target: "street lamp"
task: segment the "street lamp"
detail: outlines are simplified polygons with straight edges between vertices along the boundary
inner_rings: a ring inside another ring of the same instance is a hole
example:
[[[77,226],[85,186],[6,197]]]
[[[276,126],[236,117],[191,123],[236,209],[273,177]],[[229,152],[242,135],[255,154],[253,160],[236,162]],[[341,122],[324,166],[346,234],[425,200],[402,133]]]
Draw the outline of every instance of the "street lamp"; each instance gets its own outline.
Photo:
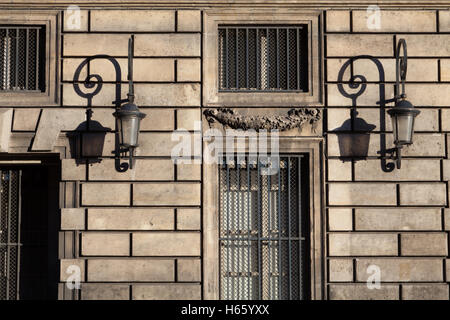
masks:
[[[133,68],[133,58],[134,38],[133,36],[129,39],[128,68],[128,76],[129,86],[128,101],[112,114],[116,117],[118,125],[119,141],[121,149],[120,151],[129,151],[129,166],[131,170],[133,167],[133,161],[134,151],[138,144],[138,138],[140,126],[140,122],[147,114],[142,113],[134,102]]]
[[[401,167],[401,150],[403,146],[412,144],[414,129],[414,121],[416,116],[420,113],[410,102],[406,100],[405,87],[405,82],[407,70],[407,53],[406,42],[404,39],[400,39],[397,44],[396,57],[396,88],[397,96],[394,98],[395,102],[395,107],[387,111],[391,117],[393,130],[396,158],[396,165],[399,170]],[[403,56],[400,58],[400,49],[403,48]],[[397,94],[400,92],[400,78],[402,83],[401,90],[401,94]]]

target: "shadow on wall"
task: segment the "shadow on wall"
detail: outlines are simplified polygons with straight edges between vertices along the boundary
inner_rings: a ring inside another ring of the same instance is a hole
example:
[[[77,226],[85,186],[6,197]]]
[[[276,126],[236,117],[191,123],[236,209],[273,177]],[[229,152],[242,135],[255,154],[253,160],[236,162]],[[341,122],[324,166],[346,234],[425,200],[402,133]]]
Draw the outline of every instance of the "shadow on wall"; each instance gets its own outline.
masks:
[[[371,136],[370,132],[376,128],[376,125],[367,123],[363,118],[357,117],[358,113],[356,111],[358,97],[364,93],[367,87],[367,80],[365,76],[361,75],[355,75],[353,65],[354,61],[361,59],[367,59],[373,62],[378,70],[379,78],[378,86],[379,90],[379,100],[373,103],[379,105],[379,120],[380,118],[379,128],[380,132],[379,137],[379,142],[380,150],[376,153],[380,154],[381,168],[384,172],[391,172],[394,168],[392,163],[386,163],[386,140],[385,133],[386,129],[385,118],[385,109],[386,103],[391,101],[385,99],[385,74],[384,69],[381,63],[378,59],[368,55],[361,55],[348,59],[342,66],[338,74],[338,91],[345,97],[351,99],[352,103],[352,112],[350,118],[344,121],[340,127],[332,131],[337,133],[341,161],[348,161],[367,159]],[[350,80],[343,80],[344,74],[348,67],[350,67]],[[346,84],[351,90],[360,89],[353,93],[349,93],[343,88]]]

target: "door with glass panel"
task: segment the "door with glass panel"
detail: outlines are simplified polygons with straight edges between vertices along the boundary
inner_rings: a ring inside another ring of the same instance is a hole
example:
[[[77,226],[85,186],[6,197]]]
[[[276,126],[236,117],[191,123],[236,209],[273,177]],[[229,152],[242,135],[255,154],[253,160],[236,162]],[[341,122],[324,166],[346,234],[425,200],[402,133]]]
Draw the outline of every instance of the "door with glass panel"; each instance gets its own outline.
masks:
[[[219,221],[220,227],[219,243],[220,251],[220,298],[242,300],[248,299],[289,300],[308,299],[309,287],[309,249],[308,189],[308,160],[306,155],[285,155],[271,159],[271,170],[267,170],[267,159],[246,156],[224,159],[224,163],[219,166],[220,203],[219,207],[220,217]]]

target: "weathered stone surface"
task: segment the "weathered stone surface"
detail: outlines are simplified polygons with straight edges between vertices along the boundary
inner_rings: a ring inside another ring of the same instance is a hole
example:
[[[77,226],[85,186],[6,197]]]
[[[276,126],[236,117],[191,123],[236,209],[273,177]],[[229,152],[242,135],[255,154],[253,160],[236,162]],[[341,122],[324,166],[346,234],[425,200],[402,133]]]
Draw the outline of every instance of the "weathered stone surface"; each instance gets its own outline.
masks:
[[[133,204],[137,205],[200,205],[200,183],[158,183],[146,184],[133,184]]]
[[[367,268],[371,265],[375,265],[379,267],[381,272],[381,282],[415,282],[438,281],[443,281],[443,264],[441,259],[423,258],[380,258],[376,259],[368,258],[356,258],[357,268],[357,281],[367,281],[368,276],[372,274],[367,272]]]
[[[137,34],[135,37],[135,43],[134,52],[136,56],[159,56],[157,57],[166,56],[200,56],[200,34]]]
[[[450,81],[450,59],[440,59],[440,67],[441,65],[440,71],[441,81]]]
[[[32,108],[34,109],[30,109],[26,108],[28,109],[14,109],[14,115],[13,130],[22,131],[35,131],[40,112],[40,109]]]
[[[86,121],[86,111],[82,109],[73,109],[65,108],[63,109],[43,109],[39,122],[39,125],[33,142],[32,149],[34,151],[45,151],[52,150],[61,131],[71,131],[76,129],[79,125]]]
[[[382,170],[381,164],[381,160],[375,160],[357,161],[355,164],[355,175],[356,181],[435,181],[440,181],[440,159],[402,159],[402,170],[394,170],[391,172],[386,172]]]
[[[130,169],[124,172],[117,171],[115,167],[115,159],[104,159],[99,163],[89,164],[89,180],[131,180],[135,181],[140,180],[174,180],[174,166],[171,159],[136,159],[133,169]]]
[[[125,281],[129,282],[140,281],[174,281],[174,260],[166,259],[93,259],[88,261],[88,281],[105,281],[114,282]]]
[[[381,70],[378,68],[377,61],[369,59],[358,59],[353,61],[353,75],[361,75],[365,77],[367,81],[382,81],[383,79],[379,71],[384,71],[384,81],[395,81],[396,75],[395,58],[376,58],[381,64]],[[423,82],[428,81],[438,81],[438,59],[416,59],[412,58],[408,60],[407,81],[419,81]],[[347,58],[336,58],[334,59],[327,59],[327,77],[328,81],[338,81],[338,76],[343,66],[348,60]],[[350,81],[350,66],[348,66],[343,74],[342,81]]]
[[[445,226],[444,224],[445,230],[450,230],[450,209],[444,209],[444,220]]]
[[[450,35],[446,34],[404,34],[400,35],[397,35],[397,38],[404,38],[407,43],[408,57],[421,56],[425,57],[442,56],[450,56]],[[408,94],[411,91],[407,90]]]
[[[378,107],[376,102],[380,101],[379,84],[368,84],[363,94],[358,97],[356,101],[356,106],[367,106]],[[352,107],[352,99],[344,96],[340,91],[337,84],[327,84],[328,92],[328,105],[333,107],[334,106],[341,106]],[[384,85],[385,93],[385,97],[394,97],[394,86],[389,84]],[[357,91],[354,89],[349,88],[347,84],[343,84],[343,89],[348,93],[353,94]],[[385,106],[394,106],[393,102],[388,102]],[[420,104],[414,104],[420,107]],[[411,101],[415,101],[411,97]],[[409,90],[406,91],[409,93]]]
[[[449,300],[449,289],[448,284],[442,284],[436,283],[434,284],[406,284],[402,285],[402,299],[405,300]]]
[[[177,210],[177,229],[180,230],[200,230],[201,226],[201,220],[200,209],[194,208],[180,208],[178,209]]]
[[[399,300],[399,285],[388,285],[382,284],[380,289],[372,290],[368,288],[366,284],[337,284],[329,286],[329,298],[332,300]]]
[[[174,115],[174,110],[166,108],[165,109],[145,108],[140,108],[141,112],[146,113],[146,117],[141,120],[140,127],[141,130],[151,130],[166,131],[170,131],[174,130],[174,122],[175,124]]]
[[[201,300],[201,285],[197,284],[177,284],[148,284],[144,285],[138,284],[132,286],[132,299],[135,300]]]
[[[199,109],[181,109],[177,110],[177,129],[194,130],[200,131],[201,129],[201,110]]]
[[[450,11],[448,10],[440,10],[439,13],[439,31],[442,32],[450,32]]]
[[[201,260],[199,259],[178,259],[177,262],[178,281],[182,282],[184,281],[188,282],[201,281]]]
[[[444,183],[405,183],[400,185],[400,205],[446,205],[446,187]]]
[[[401,236],[401,256],[447,256],[448,250],[448,242],[446,233],[402,233]]]
[[[86,178],[86,166],[82,164],[77,164],[75,159],[62,159],[61,162],[61,180],[65,181],[70,180],[85,180]]]
[[[143,106],[166,106],[170,107],[175,106],[181,107],[188,106],[200,106],[200,84],[158,84],[135,84],[136,90],[136,103]]]
[[[177,30],[177,31],[190,32],[194,32],[201,31],[201,11],[199,10],[180,10],[176,12],[178,16],[177,23],[178,21]]]
[[[327,11],[326,12],[326,27],[328,32],[350,32],[350,12],[346,10],[329,10]]]
[[[191,163],[193,164],[188,164],[180,163],[182,164],[177,164],[177,180],[200,180],[201,178],[201,165],[199,164]]]
[[[450,131],[450,109],[442,109],[441,112],[441,117],[442,130],[445,131]],[[450,80],[450,77],[449,78]]]
[[[61,229],[64,230],[84,230],[85,228],[85,209],[83,208],[62,208],[61,211]]]
[[[200,256],[200,233],[194,232],[155,232],[153,233],[133,233],[133,247],[132,251],[134,256]]]
[[[327,34],[327,56],[346,56],[351,57],[361,55],[384,56],[393,56],[393,36],[381,34],[380,35],[354,34],[355,35],[347,34]]]
[[[177,62],[177,81],[194,81],[199,82],[201,79],[201,63],[200,59],[178,59]]]
[[[129,256],[130,252],[130,237],[129,233],[107,232],[82,232],[81,249],[83,256]]]
[[[330,133],[327,137],[328,156],[348,156],[348,152],[355,157],[359,156],[363,157],[368,156],[379,156],[380,146],[380,141],[384,138],[379,134],[371,134],[367,140],[360,139],[359,144],[355,146],[355,148],[341,154],[341,150],[340,146],[344,143],[342,141],[353,143],[355,145],[354,141],[358,142],[357,138],[362,137],[355,134],[350,135],[346,134],[336,134]],[[437,134],[414,134],[413,144],[405,147],[402,150],[402,156],[415,157],[415,156],[434,157],[445,156],[445,135],[436,133]],[[393,138],[392,134],[385,134],[385,146],[393,146]]]
[[[77,31],[88,31],[88,10],[78,10],[80,11],[70,10],[64,10],[64,32]],[[70,9],[70,7],[66,8]]]
[[[367,10],[355,10],[352,12],[353,16],[353,31],[356,32],[436,32],[436,12],[429,10],[379,10],[380,18],[380,22],[377,28],[373,28],[372,24],[368,23],[368,20],[373,13],[368,14]],[[414,23],[405,23],[405,21],[414,21]]]
[[[80,281],[84,283],[85,275],[85,260],[81,259],[60,259],[60,281],[63,282],[67,281],[69,277],[74,276],[80,275]]]
[[[129,34],[65,34],[63,39],[64,55],[73,56],[88,56],[100,54],[104,54],[112,56],[128,56],[128,44]],[[135,41],[135,47],[137,43],[137,38]],[[140,55],[135,51],[135,55]]]
[[[351,162],[346,162],[336,159],[329,159],[327,163],[328,165],[328,180],[331,181],[351,181],[352,179],[352,166]]]
[[[352,209],[350,208],[329,208],[328,211],[328,218],[329,230],[331,231],[335,231],[352,230],[353,223],[352,220],[353,220]]]
[[[413,101],[415,106],[429,107],[430,106],[436,107],[439,106],[448,106],[448,100],[450,96],[450,84],[420,84],[410,83],[405,85],[405,89],[408,94],[408,100]],[[450,43],[450,36],[447,41]],[[449,51],[448,55],[450,55],[450,47]],[[423,93],[426,92],[426,94]]]
[[[353,281],[353,260],[349,259],[330,259],[329,262],[329,278],[330,282],[349,282]]]
[[[115,84],[105,83],[102,86],[102,88],[98,94],[92,97],[91,106],[110,107],[114,107],[114,102],[116,98]],[[88,100],[78,95],[75,90],[73,84],[67,83],[63,83],[63,95],[62,99],[65,106],[82,106],[84,107],[88,105]],[[127,92],[127,86],[121,86],[121,94],[120,98],[125,100]],[[83,84],[80,84],[79,88],[83,93],[87,93],[92,92],[92,89],[86,89]]]
[[[383,230],[387,231],[402,230],[441,230],[441,208],[357,208],[355,211],[355,229],[363,231],[366,230]]]
[[[88,208],[88,229],[91,230],[172,230],[174,227],[174,209],[156,208]]]
[[[330,256],[375,256],[379,255],[386,256],[395,256],[398,252],[398,243],[396,234],[378,233],[332,233],[328,235],[329,245],[329,252]]]
[[[122,183],[86,183],[82,185],[82,201],[83,205],[130,205],[130,184]]]
[[[327,115],[327,121],[328,131],[334,131],[351,130],[351,122],[346,120],[351,120],[351,116],[350,109],[342,108],[328,108],[326,109]]]
[[[81,300],[129,300],[129,294],[130,286],[125,284],[114,284],[92,283],[84,283],[81,287]]]
[[[91,31],[148,31],[155,32],[162,31],[166,32],[171,31],[175,31],[175,11],[167,10],[91,10]]]
[[[377,183],[329,183],[328,200],[330,205],[396,205],[396,185],[392,183],[381,184]]]

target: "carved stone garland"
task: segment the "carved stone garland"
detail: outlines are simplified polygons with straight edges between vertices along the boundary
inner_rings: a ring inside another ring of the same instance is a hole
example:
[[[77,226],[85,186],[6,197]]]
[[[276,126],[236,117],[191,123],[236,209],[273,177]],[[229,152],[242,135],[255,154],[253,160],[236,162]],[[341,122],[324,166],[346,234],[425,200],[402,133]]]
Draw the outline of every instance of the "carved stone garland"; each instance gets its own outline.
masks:
[[[246,130],[253,129],[257,131],[262,130],[275,130],[284,131],[296,128],[301,130],[304,124],[310,124],[314,132],[318,122],[321,118],[321,113],[319,109],[315,108],[299,108],[289,110],[286,116],[281,115],[267,116],[249,116],[241,115],[228,108],[218,108],[216,109],[206,109],[203,113],[210,125],[216,121],[225,126],[235,129],[239,129]]]

